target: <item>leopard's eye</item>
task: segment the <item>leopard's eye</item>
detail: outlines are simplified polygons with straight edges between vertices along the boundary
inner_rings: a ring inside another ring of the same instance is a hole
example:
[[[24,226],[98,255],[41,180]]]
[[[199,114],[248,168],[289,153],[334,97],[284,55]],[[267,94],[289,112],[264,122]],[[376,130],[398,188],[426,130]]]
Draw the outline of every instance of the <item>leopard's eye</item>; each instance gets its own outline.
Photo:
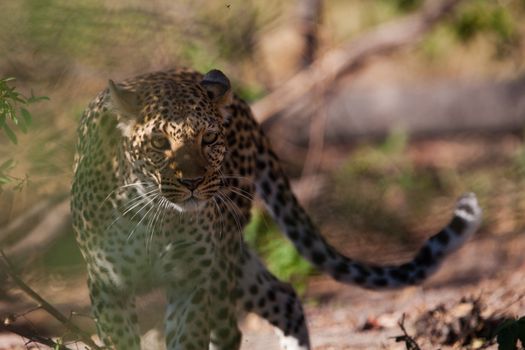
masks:
[[[151,140],[151,145],[155,148],[161,150],[165,150],[170,149],[171,145],[169,141],[166,137],[162,136],[154,136]]]
[[[218,139],[219,134],[216,132],[207,132],[203,134],[202,139],[202,143],[205,145],[210,145],[216,142]]]

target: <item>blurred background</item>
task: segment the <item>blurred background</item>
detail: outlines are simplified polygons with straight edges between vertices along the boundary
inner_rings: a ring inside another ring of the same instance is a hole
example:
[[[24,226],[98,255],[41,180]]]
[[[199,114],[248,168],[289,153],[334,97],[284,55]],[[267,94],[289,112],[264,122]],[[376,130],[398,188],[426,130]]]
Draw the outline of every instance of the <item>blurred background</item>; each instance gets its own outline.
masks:
[[[508,271],[523,266],[525,195],[525,146],[523,140],[525,109],[525,20],[525,0],[286,0],[171,1],[167,0],[8,0],[0,2],[0,79],[15,78],[7,83],[25,96],[47,97],[28,106],[27,130],[7,119],[7,126],[16,134],[17,145],[6,130],[0,130],[0,245],[27,281],[63,310],[87,311],[85,272],[70,226],[68,199],[78,120],[90,100],[112,79],[118,81],[140,73],[180,66],[192,67],[203,72],[215,67],[227,73],[237,94],[249,102],[283,162],[299,197],[327,239],[345,253],[370,262],[393,262],[408,258],[423,240],[448,221],[456,198],[465,191],[475,191],[486,214],[480,236],[483,246],[464,266],[464,284],[497,274],[503,265]],[[310,302],[316,305],[339,295],[339,289],[316,273],[282,237],[270,219],[258,205],[245,235],[279,277],[290,280]],[[19,314],[32,305],[0,274],[0,314]],[[51,323],[41,324],[38,310],[30,314],[32,324],[53,334]]]

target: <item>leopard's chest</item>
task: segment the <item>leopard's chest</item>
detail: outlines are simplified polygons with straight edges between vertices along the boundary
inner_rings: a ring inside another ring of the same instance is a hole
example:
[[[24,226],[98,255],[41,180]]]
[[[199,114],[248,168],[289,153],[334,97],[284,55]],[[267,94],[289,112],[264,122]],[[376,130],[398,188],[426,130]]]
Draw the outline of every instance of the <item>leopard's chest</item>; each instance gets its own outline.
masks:
[[[122,288],[144,289],[169,283],[193,279],[211,265],[216,257],[219,245],[220,225],[212,220],[213,216],[208,213],[208,209],[204,208],[201,212],[184,214],[173,211],[162,211],[156,207],[145,209],[141,215],[140,211],[124,216],[122,211],[114,208],[113,221],[108,220],[96,230],[99,236],[92,240],[92,244],[85,245],[83,252],[90,267],[90,272],[100,280]]]

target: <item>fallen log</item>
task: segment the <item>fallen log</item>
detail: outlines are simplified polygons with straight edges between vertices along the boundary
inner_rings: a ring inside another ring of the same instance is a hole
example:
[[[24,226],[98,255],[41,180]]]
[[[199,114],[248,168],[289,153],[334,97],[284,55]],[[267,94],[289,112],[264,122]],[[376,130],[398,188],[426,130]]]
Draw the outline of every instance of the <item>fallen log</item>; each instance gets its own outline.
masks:
[[[478,82],[460,82],[452,80],[404,86],[382,86],[362,88],[350,84],[341,88],[323,108],[326,115],[324,134],[324,144],[340,144],[363,137],[370,138],[383,137],[395,128],[401,129],[413,137],[440,136],[452,133],[465,132],[498,132],[521,131],[525,124],[525,75],[516,79],[497,82],[492,81]],[[309,122],[319,107],[314,105],[315,98],[307,95],[298,103],[283,114],[276,128],[280,130],[295,130],[287,135],[287,141],[301,145],[307,144],[310,136]]]

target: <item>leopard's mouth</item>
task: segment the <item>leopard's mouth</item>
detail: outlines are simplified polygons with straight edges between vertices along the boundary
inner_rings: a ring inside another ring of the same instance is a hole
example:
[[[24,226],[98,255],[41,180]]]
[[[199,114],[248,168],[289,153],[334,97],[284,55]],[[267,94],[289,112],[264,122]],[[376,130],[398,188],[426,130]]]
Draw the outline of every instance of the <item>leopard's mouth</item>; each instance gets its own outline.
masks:
[[[194,189],[190,189],[178,186],[177,187],[164,185],[165,186],[160,186],[160,191],[162,195],[172,205],[170,206],[180,212],[192,212],[201,210],[209,201],[213,199],[217,192],[212,188],[206,188],[198,187]]]

